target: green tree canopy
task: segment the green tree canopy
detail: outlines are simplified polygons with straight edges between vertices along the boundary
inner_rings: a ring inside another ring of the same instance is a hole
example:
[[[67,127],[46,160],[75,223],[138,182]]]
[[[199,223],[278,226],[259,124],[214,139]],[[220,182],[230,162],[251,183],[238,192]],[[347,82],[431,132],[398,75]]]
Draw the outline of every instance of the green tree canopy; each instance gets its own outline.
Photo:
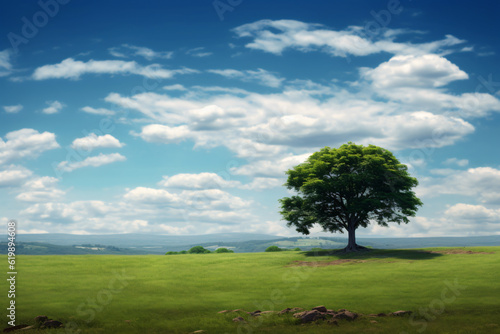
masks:
[[[385,227],[389,221],[400,224],[409,222],[408,217],[415,215],[418,208],[422,203],[411,189],[418,185],[418,181],[409,175],[406,165],[400,163],[390,151],[373,145],[366,146],[349,143],[337,148],[326,147],[314,153],[304,162],[287,171],[288,178],[285,186],[296,191],[297,195],[280,199],[283,218],[300,233],[307,234],[314,224],[319,224],[324,231],[344,233],[348,231],[349,239],[345,252],[365,249],[355,243],[355,232],[358,227],[367,227],[371,221]]]
[[[265,252],[275,252],[282,251],[282,249],[277,246],[273,245],[274,246],[270,246],[266,248]]]
[[[189,255],[190,254],[199,254],[210,253],[210,250],[208,250],[201,246],[195,246],[188,250]]]
[[[217,248],[215,251],[215,253],[234,253],[234,251],[226,248]]]

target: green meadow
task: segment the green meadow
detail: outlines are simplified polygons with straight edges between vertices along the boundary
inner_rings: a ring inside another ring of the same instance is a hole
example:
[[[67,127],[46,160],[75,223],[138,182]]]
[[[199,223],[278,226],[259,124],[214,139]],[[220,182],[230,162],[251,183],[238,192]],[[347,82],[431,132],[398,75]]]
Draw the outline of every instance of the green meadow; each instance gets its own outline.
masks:
[[[472,247],[468,248],[436,248],[421,250],[374,250],[360,254],[332,255],[327,252],[319,253],[294,252],[214,254],[161,256],[82,255],[52,256],[17,256],[16,305],[16,324],[34,324],[33,318],[41,314],[65,324],[66,328],[46,330],[30,330],[25,333],[190,333],[201,329],[206,333],[461,333],[500,333],[500,247]],[[253,317],[244,312],[218,314],[220,310],[279,311],[291,306],[308,309],[322,304],[331,310],[345,309],[365,314],[410,310],[414,312],[412,316],[395,317],[359,318],[352,322],[341,320],[338,327],[323,321],[301,325],[291,314],[284,315],[270,314]],[[8,305],[7,295],[8,287],[4,279],[2,286],[2,305]],[[236,323],[231,320],[239,315],[246,319],[246,323]],[[4,317],[3,328],[8,326]]]

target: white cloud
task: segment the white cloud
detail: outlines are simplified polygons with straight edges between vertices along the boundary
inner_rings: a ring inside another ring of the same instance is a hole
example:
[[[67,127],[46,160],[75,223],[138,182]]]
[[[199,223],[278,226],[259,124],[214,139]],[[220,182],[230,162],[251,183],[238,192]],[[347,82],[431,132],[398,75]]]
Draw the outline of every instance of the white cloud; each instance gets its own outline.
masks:
[[[257,177],[253,179],[251,183],[247,184],[244,185],[240,187],[241,189],[254,190],[260,191],[261,190],[279,187],[283,185],[285,183],[285,179],[283,178],[260,177],[259,177]]]
[[[10,61],[11,51],[8,49],[4,49],[6,50],[0,51],[0,77],[6,76],[10,74],[12,69],[12,65]]]
[[[199,47],[191,49],[187,51],[186,50],[186,54],[194,57],[205,57],[210,56],[214,53],[206,51],[205,52],[205,47]]]
[[[46,104],[50,105],[42,110],[42,112],[46,114],[54,114],[59,112],[64,106],[61,102],[57,101],[47,101]]]
[[[23,109],[23,105],[19,104],[17,105],[7,106],[3,106],[4,111],[8,113],[17,113]]]
[[[477,168],[471,168],[465,171],[456,171],[453,174],[449,173],[443,178],[439,179],[433,178],[426,179],[417,189],[417,195],[421,196],[432,197],[440,195],[457,195],[470,196],[478,199],[483,203],[496,204],[500,204],[500,170],[489,167],[479,167]]]
[[[467,79],[468,75],[442,56],[430,54],[414,56],[414,55],[395,56],[388,61],[373,69],[365,68],[360,69],[361,77],[369,83],[374,92],[380,96],[396,102],[402,103],[408,108],[413,108],[423,110],[431,110],[462,118],[481,117],[488,115],[492,111],[500,111],[500,100],[490,94],[476,92],[457,95],[449,93],[442,87],[453,81]],[[355,84],[363,85],[364,81]]]
[[[500,227],[500,209],[495,210],[493,209],[489,209],[481,205],[474,205],[459,203],[454,205],[445,211],[445,215],[450,216],[450,218],[454,220],[465,221],[471,222],[478,225],[484,222],[497,222],[497,228]]]
[[[143,233],[164,233],[183,234],[204,233],[223,225],[233,227],[233,231],[247,229],[249,223],[257,223],[258,219],[249,211],[252,202],[244,200],[217,189],[199,190],[186,190],[176,194],[160,189],[138,187],[127,191],[124,195],[124,201],[113,202],[93,201],[79,201],[67,203],[53,202],[33,204],[20,213],[25,230],[49,230],[53,233],[66,233],[76,231],[80,233],[131,233],[139,231]]]
[[[115,162],[121,161],[125,161],[127,158],[118,153],[104,154],[101,153],[97,156],[88,157],[82,161],[72,162],[64,161],[58,164],[57,168],[61,171],[70,172],[77,169],[85,167],[97,167]]]
[[[124,199],[133,202],[148,204],[158,204],[167,205],[178,204],[179,200],[178,196],[167,191],[162,189],[158,189],[142,187],[138,187],[129,191],[124,195]]]
[[[120,148],[124,146],[120,141],[111,135],[107,134],[102,136],[99,136],[93,133],[92,133],[85,137],[79,138],[74,140],[71,146],[74,149],[87,151],[91,151],[97,148]]]
[[[172,90],[185,91],[187,90],[183,85],[177,84],[172,85],[164,86],[163,89],[168,90]]]
[[[60,147],[55,138],[55,134],[48,132],[39,133],[37,130],[27,128],[7,133],[5,137],[8,141],[3,141],[0,137],[0,165],[11,161],[23,159],[32,159],[38,157],[42,152]]]
[[[170,51],[153,51],[151,48],[135,46],[133,45],[124,44],[120,47],[115,47],[108,50],[110,54],[116,57],[122,58],[126,58],[130,56],[140,56],[148,60],[152,60],[156,58],[167,59],[171,59],[174,53]]]
[[[32,171],[22,166],[12,165],[8,166],[4,166],[2,171],[0,171],[0,188],[5,187],[18,187],[32,175]]]
[[[371,142],[377,145],[398,149],[411,148],[436,147],[441,147],[451,145],[466,136],[474,132],[474,127],[469,123],[459,118],[451,117],[443,115],[436,115],[429,112],[421,111],[407,114],[395,115],[390,123],[380,124],[382,131],[390,134],[381,139],[372,137]]]
[[[239,167],[235,167],[231,169],[231,172],[237,175],[244,175],[262,177],[285,177],[285,171],[298,164],[305,162],[310,155],[310,153],[300,155],[288,156],[280,159],[272,160],[259,160],[249,164]]]
[[[454,64],[443,57],[433,54],[427,54],[425,55],[400,55],[392,57],[388,62],[384,62],[374,69],[365,69],[362,73],[364,77],[372,81],[374,86],[378,89],[385,89],[405,87],[438,87],[443,86],[453,81],[468,79],[468,75],[462,71]]]
[[[86,107],[81,108],[81,110],[87,113],[93,114],[106,116],[110,116],[115,115],[115,113],[114,111],[103,108],[93,108],[89,106],[84,106]]]
[[[190,132],[187,126],[183,125],[184,126],[173,127],[157,124],[153,124],[143,127],[141,133],[138,134],[132,133],[134,135],[138,135],[143,139],[148,142],[173,143],[179,142],[189,137]]]
[[[469,164],[469,160],[465,159],[450,158],[443,162],[447,165],[451,165],[455,164],[461,167],[464,167],[468,165]]]
[[[177,143],[183,140],[193,140],[196,147],[208,147],[225,146],[239,157],[251,159],[262,158],[280,158],[290,154],[299,154],[312,151],[325,146],[336,146],[349,141],[367,144],[371,143],[393,149],[428,147],[440,147],[452,144],[474,131],[474,127],[460,118],[451,115],[409,110],[401,103],[368,98],[364,93],[351,93],[345,90],[321,88],[323,98],[317,99],[318,88],[304,90],[298,87],[288,87],[280,94],[264,94],[248,93],[241,96],[214,90],[210,96],[199,90],[190,90],[184,96],[176,97],[154,93],[139,94],[131,97],[125,97],[115,93],[108,95],[106,101],[123,108],[137,110],[156,123],[145,126],[140,133],[132,133],[150,142]]]
[[[262,20],[243,25],[232,30],[241,38],[251,38],[252,42],[245,44],[247,48],[260,50],[278,55],[289,48],[304,52],[317,51],[325,52],[333,56],[345,57],[349,55],[362,56],[384,52],[395,54],[418,54],[435,53],[446,54],[450,52],[448,47],[466,42],[450,35],[446,35],[445,39],[421,44],[403,43],[394,42],[394,38],[404,32],[400,30],[387,29],[384,35],[377,39],[371,39],[362,27],[351,26],[344,30],[331,30],[319,24],[310,24],[293,20]]]
[[[53,177],[45,176],[43,177],[38,177],[30,180],[26,182],[23,186],[22,192],[16,196],[16,199],[27,202],[47,202],[57,200],[62,198],[66,193],[66,192],[57,188],[58,179]]]
[[[212,189],[225,188],[238,187],[241,183],[237,181],[226,180],[220,176],[214,173],[206,173],[192,174],[183,173],[170,176],[164,176],[162,181],[158,184],[164,187],[170,188],[187,189]]]
[[[131,74],[140,75],[148,78],[157,79],[167,79],[179,74],[188,74],[197,73],[198,71],[187,68],[172,70],[163,69],[159,64],[154,64],[146,66],[142,66],[134,61],[108,60],[99,61],[97,60],[90,60],[86,62],[75,60],[72,58],[68,58],[57,64],[49,65],[45,65],[36,69],[31,77],[35,80],[58,79],[71,79],[76,80],[85,74],[120,74],[124,75]]]
[[[225,69],[221,70],[219,69],[207,70],[207,72],[216,74],[232,79],[238,79],[247,82],[255,82],[265,86],[274,87],[280,87],[284,79],[277,76],[263,69],[260,68],[255,71],[253,70],[247,70],[243,71],[232,69]]]
[[[219,189],[205,189],[203,190],[184,190],[179,195],[183,201],[188,210],[192,209],[201,210],[219,210],[226,211],[242,209],[250,206],[251,201],[246,201],[236,196],[234,196],[226,192]]]

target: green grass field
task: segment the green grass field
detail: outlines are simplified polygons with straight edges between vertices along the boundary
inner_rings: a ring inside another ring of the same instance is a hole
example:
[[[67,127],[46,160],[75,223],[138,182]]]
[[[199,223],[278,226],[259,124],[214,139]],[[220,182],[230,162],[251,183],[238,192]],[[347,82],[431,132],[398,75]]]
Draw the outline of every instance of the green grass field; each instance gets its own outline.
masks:
[[[322,256],[300,252],[214,254],[165,256],[130,256],[96,255],[64,256],[17,256],[16,306],[16,323],[34,324],[33,318],[38,315],[46,315],[65,324],[67,328],[38,332],[71,333],[188,333],[199,330],[209,333],[482,333],[500,333],[500,247],[475,247],[458,249],[444,248],[428,249],[424,252],[416,250],[378,250],[354,255]],[[415,316],[376,318],[377,323],[371,323],[372,318],[363,317],[353,322],[340,321],[338,328],[326,323],[296,324],[297,320],[290,315],[269,315],[253,318],[246,314],[218,314],[222,310],[243,309],[248,311],[281,310],[287,307],[311,308],[319,305],[332,309],[343,308],[364,314],[411,310]],[[1,285],[2,305],[8,306],[7,293],[8,289],[5,279]],[[237,324],[231,320],[238,315],[248,320],[248,324]],[[3,329],[8,326],[4,316]]]

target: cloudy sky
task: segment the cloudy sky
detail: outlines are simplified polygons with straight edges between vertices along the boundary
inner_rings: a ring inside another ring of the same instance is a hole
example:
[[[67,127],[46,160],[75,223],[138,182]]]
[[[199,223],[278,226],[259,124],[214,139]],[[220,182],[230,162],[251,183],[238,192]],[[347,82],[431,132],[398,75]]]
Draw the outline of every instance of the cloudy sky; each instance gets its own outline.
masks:
[[[463,236],[500,234],[500,46],[498,42],[500,4],[490,1],[469,2],[399,1],[283,1],[239,0],[193,1],[110,1],[44,0],[2,3],[0,21],[0,221],[17,218],[21,233],[128,233],[199,234],[225,232],[248,232],[293,235],[297,233],[280,219],[278,198],[290,195],[284,186],[286,169],[304,161],[309,154],[325,146],[337,147],[349,141],[359,144],[374,144],[392,150],[420,182],[416,192],[425,204],[407,226],[372,227],[357,232],[364,236]]]

